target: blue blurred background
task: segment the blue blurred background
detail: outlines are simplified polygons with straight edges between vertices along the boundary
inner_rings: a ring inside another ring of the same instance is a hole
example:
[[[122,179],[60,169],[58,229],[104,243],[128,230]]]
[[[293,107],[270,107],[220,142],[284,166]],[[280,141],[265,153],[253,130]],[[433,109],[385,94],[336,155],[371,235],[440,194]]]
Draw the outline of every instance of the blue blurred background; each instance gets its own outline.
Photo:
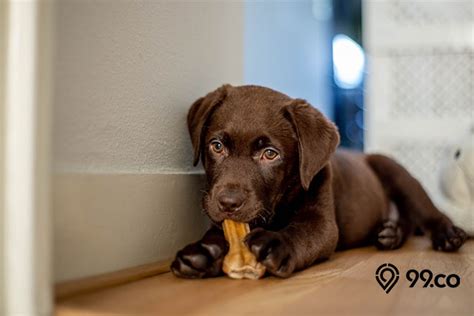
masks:
[[[244,63],[244,79],[246,83],[268,86],[294,97],[304,98],[338,124],[341,136],[341,145],[345,147],[363,149],[363,82],[365,66],[365,59],[362,47],[361,8],[361,1],[325,0],[314,0],[312,1],[284,2],[265,1],[261,2],[247,2],[245,6]]]

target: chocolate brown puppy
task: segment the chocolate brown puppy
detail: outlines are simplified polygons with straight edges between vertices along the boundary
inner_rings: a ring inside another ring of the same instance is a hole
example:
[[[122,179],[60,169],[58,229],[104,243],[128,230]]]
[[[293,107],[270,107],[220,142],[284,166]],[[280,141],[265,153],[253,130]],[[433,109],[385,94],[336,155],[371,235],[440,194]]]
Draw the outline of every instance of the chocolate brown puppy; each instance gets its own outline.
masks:
[[[222,260],[229,249],[219,224],[225,219],[250,223],[252,230],[245,240],[249,248],[270,273],[276,276],[285,277],[318,261],[326,259],[337,249],[350,248],[372,243],[382,250],[399,248],[416,227],[430,235],[434,249],[445,251],[456,251],[464,242],[467,235],[436,208],[418,181],[401,166],[386,156],[335,150],[339,143],[337,127],[304,100],[291,98],[274,90],[257,86],[234,87],[225,85],[194,102],[188,114],[188,124],[194,151],[194,165],[202,161],[208,179],[208,189],[203,199],[203,207],[213,224],[201,240],[179,251],[171,267],[175,275],[187,278],[213,277],[221,274]],[[398,220],[388,219],[391,201],[398,210]]]

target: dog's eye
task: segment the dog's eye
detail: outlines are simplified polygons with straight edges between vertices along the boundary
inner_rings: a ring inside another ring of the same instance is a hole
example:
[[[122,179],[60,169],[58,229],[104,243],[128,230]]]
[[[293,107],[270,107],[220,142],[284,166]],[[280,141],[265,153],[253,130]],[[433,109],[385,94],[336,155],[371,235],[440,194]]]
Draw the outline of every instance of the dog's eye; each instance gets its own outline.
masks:
[[[221,153],[223,151],[224,147],[224,146],[220,141],[216,140],[213,140],[210,145],[212,150],[217,153]]]
[[[269,160],[273,160],[279,156],[278,152],[273,149],[269,148],[268,148],[263,151],[263,153],[262,158],[265,159]]]

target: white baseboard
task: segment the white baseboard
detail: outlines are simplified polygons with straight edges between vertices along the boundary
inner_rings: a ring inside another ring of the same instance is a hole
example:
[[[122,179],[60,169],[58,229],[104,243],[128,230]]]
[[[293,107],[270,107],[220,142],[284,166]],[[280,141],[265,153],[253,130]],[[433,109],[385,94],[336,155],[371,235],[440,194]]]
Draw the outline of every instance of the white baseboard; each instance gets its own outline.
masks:
[[[200,237],[208,225],[208,221],[201,211],[201,200],[204,178],[203,174],[84,174],[63,173],[53,176],[54,250],[54,276],[56,282],[90,276],[171,258],[175,252],[186,244]]]

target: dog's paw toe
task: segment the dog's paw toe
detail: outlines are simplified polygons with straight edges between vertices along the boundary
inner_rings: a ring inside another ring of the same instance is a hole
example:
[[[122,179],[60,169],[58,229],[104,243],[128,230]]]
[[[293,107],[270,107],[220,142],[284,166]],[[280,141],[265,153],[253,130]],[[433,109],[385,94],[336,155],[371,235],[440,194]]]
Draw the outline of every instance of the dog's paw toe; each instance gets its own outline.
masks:
[[[445,225],[445,227],[432,232],[432,244],[434,249],[441,251],[450,252],[458,250],[464,243],[467,238],[467,234],[460,228],[451,224]]]
[[[390,220],[385,221],[379,229],[376,238],[376,248],[383,250],[390,250],[399,248],[403,242],[403,232],[400,226],[397,222]]]
[[[256,257],[259,262],[263,264],[270,273],[276,276],[284,278],[290,276],[295,269],[295,265],[290,245],[285,240],[281,233],[268,231],[258,228],[252,231],[246,238],[247,245],[251,251]]]
[[[221,272],[223,257],[227,249],[222,249],[221,245],[202,243],[195,243],[187,246],[177,253],[175,260],[172,263],[170,269],[176,276],[184,278],[200,278],[211,277],[219,275]]]

